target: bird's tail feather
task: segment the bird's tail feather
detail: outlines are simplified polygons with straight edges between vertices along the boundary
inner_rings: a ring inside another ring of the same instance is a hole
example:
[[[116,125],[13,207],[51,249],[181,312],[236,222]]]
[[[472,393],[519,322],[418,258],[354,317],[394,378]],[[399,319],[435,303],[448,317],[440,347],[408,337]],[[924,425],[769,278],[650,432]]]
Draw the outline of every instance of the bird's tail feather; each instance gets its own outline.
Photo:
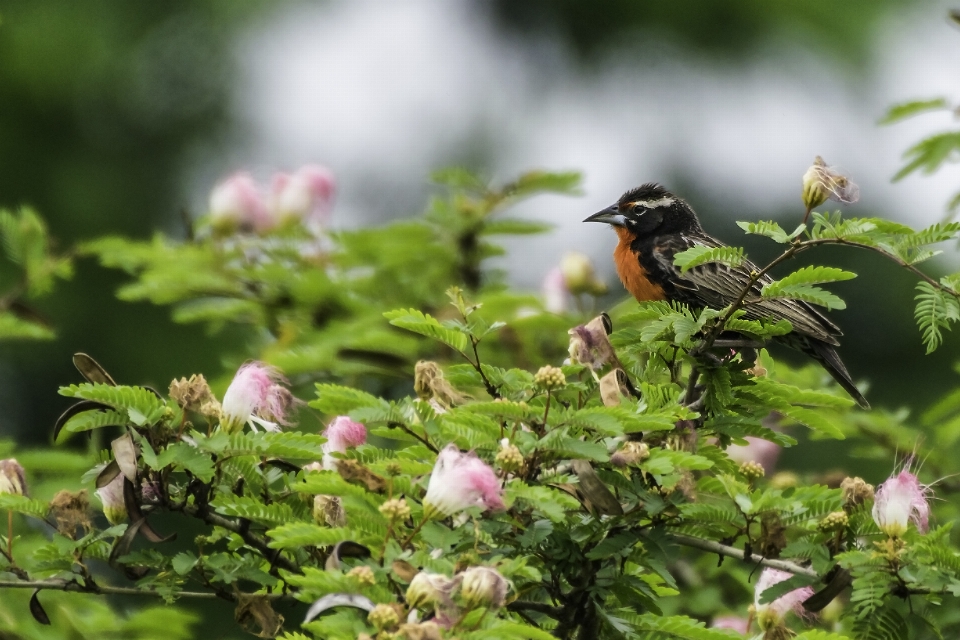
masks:
[[[862,409],[870,409],[869,403],[855,385],[845,366],[836,351],[832,346],[818,340],[810,339],[807,341],[808,353],[820,363],[840,385],[857,403]]]

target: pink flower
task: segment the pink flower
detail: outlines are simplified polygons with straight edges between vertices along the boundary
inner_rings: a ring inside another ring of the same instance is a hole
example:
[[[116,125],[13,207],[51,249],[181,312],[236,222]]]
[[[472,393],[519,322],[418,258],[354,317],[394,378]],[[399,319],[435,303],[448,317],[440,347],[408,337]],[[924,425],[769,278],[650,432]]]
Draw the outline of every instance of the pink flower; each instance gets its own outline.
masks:
[[[550,313],[561,314],[567,312],[569,297],[569,293],[566,286],[566,282],[563,274],[559,267],[555,267],[548,272],[543,281],[542,288],[545,307]]]
[[[277,223],[282,225],[294,221],[301,221],[321,226],[325,223],[332,209],[336,186],[334,176],[327,168],[317,165],[305,165],[292,175],[278,174],[274,176],[272,187],[271,202],[272,213]]]
[[[930,486],[921,484],[916,475],[910,473],[910,459],[908,459],[900,473],[887,479],[876,491],[872,515],[877,526],[890,537],[900,537],[906,532],[910,521],[914,522],[920,533],[927,533],[930,510],[927,497],[931,494]]]
[[[500,483],[493,469],[472,453],[462,453],[455,445],[450,444],[439,453],[435,466],[431,474],[424,502],[425,517],[430,517],[438,513],[448,516],[473,506],[480,506],[486,510],[504,508]]]
[[[804,587],[791,591],[772,602],[761,604],[760,600],[762,593],[771,587],[792,577],[793,574],[767,567],[763,570],[755,587],[755,594],[754,611],[759,625],[762,630],[766,631],[774,627],[781,626],[788,612],[792,611],[801,616],[806,613],[801,604],[815,593],[811,587]]]
[[[290,424],[286,419],[286,414],[294,402],[293,396],[283,384],[286,380],[278,370],[262,363],[254,361],[244,364],[238,371],[225,393],[221,410],[221,424],[227,432],[237,432],[248,422],[255,431],[257,424],[268,431],[280,431],[279,424]]]
[[[249,230],[263,231],[269,228],[273,223],[265,205],[258,186],[249,174],[240,172],[232,175],[215,186],[210,195],[209,208],[211,223],[215,230],[223,232],[232,232],[238,228]]]
[[[749,620],[742,617],[731,615],[719,616],[714,618],[710,628],[717,629],[729,629],[734,630],[743,635],[747,635],[749,631]]]
[[[763,467],[766,474],[770,474],[774,469],[781,451],[780,445],[765,439],[748,436],[744,439],[749,443],[745,446],[735,445],[729,446],[726,451],[731,460],[738,463],[751,462],[757,462]]]
[[[329,470],[336,470],[336,459],[330,454],[335,453],[345,453],[348,448],[360,446],[366,442],[367,432],[364,425],[353,421],[347,416],[338,416],[328,425],[323,434],[327,439],[322,448],[324,453],[323,460],[323,468]]]

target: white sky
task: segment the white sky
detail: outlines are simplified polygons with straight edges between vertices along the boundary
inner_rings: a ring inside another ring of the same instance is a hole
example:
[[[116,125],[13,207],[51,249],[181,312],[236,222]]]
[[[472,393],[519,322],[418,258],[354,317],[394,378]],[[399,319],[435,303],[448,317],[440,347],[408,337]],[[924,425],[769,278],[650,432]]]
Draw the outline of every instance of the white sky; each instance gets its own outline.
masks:
[[[640,182],[668,180],[679,173],[696,178],[698,188],[738,219],[764,217],[764,210],[799,205],[799,178],[816,154],[843,168],[861,187],[862,201],[852,213],[892,215],[917,226],[940,219],[946,200],[960,188],[960,167],[950,167],[933,177],[913,177],[891,185],[904,150],[923,135],[960,125],[948,113],[932,114],[888,128],[874,124],[891,103],[941,95],[960,102],[960,31],[946,24],[946,7],[924,2],[923,10],[896,17],[878,36],[873,69],[855,82],[806,52],[773,49],[750,64],[706,67],[703,59],[666,52],[656,64],[612,62],[588,78],[554,42],[523,48],[503,38],[464,2],[344,0],[315,5],[291,5],[243,37],[237,46],[243,76],[234,96],[245,138],[208,175],[249,167],[260,177],[310,161],[325,164],[336,172],[341,187],[335,222],[344,226],[415,213],[425,204],[429,171],[453,162],[481,162],[499,180],[531,168],[582,170],[585,177],[583,198],[543,197],[521,206],[520,215],[553,221],[559,228],[552,235],[524,240],[524,253],[507,261],[516,283],[533,287],[565,250],[585,251],[606,269],[613,239],[603,225],[583,225],[580,221]]]

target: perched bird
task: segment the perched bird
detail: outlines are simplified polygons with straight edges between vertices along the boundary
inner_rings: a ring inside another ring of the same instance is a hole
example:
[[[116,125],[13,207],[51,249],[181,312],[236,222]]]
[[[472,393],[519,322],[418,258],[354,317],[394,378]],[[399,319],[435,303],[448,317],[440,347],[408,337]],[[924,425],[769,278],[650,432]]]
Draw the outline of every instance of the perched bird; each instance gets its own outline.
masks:
[[[693,209],[684,201],[657,184],[649,183],[628,191],[613,205],[587,218],[584,222],[603,222],[613,226],[619,238],[614,257],[618,275],[627,290],[639,301],[662,300],[681,302],[695,309],[707,307],[719,310],[736,301],[749,281],[751,272],[760,271],[759,267],[746,260],[736,269],[719,263],[708,263],[682,273],[673,263],[676,254],[696,246],[721,247],[725,245],[705,233]],[[775,338],[781,343],[815,358],[845,390],[864,408],[869,408],[868,402],[856,387],[835,349],[842,333],[834,323],[808,303],[791,299],[760,299],[761,287],[774,280],[765,274],[753,285],[743,308],[747,319],[787,320],[794,326],[791,333]]]

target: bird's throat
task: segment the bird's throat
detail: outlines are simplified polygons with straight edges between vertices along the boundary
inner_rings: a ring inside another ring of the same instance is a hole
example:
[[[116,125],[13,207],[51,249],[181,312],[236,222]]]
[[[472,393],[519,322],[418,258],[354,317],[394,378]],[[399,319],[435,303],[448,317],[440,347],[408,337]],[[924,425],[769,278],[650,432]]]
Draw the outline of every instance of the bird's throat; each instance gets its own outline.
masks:
[[[664,300],[668,298],[661,287],[650,280],[649,275],[640,262],[640,255],[632,249],[632,243],[637,237],[627,229],[622,227],[614,227],[620,239],[614,253],[614,257],[617,273],[625,288],[639,301]]]

